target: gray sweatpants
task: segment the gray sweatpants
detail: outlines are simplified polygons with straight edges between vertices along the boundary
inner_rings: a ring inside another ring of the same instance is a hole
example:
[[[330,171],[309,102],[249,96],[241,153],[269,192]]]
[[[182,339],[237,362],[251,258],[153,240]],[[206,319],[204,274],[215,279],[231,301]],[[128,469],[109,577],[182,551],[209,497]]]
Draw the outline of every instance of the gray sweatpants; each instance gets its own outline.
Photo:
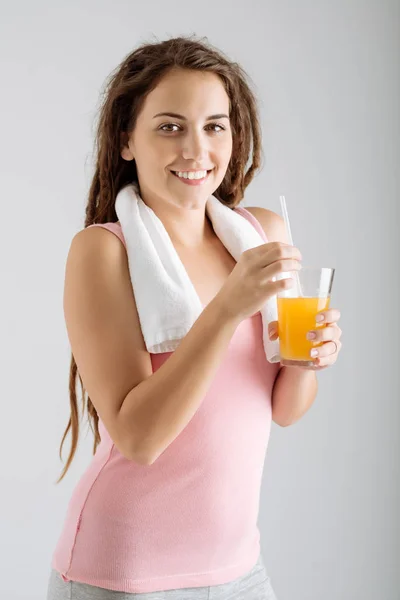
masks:
[[[225,584],[191,588],[185,588],[144,593],[129,593],[118,591],[114,591],[73,581],[65,582],[56,570],[51,571],[47,596],[47,600],[131,600],[135,599],[140,600],[277,600],[266,572],[261,553],[255,566],[245,575]]]

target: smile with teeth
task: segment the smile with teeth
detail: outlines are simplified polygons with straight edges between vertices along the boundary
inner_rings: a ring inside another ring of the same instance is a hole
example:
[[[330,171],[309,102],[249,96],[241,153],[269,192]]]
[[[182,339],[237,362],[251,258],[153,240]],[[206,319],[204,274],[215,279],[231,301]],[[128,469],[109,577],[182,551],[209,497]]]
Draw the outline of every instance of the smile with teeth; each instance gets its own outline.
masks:
[[[205,179],[207,176],[211,171],[204,170],[202,171],[194,171],[186,172],[172,171],[173,174],[180,178],[185,179],[194,180],[198,180]]]

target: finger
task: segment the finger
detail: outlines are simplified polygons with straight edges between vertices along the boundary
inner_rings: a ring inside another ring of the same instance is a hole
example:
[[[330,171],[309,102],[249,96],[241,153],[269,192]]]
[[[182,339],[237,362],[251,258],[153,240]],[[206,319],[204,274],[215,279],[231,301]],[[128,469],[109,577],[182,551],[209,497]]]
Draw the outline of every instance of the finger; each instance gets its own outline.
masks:
[[[322,311],[316,315],[316,319],[317,323],[333,323],[337,322],[340,318],[341,315],[339,310],[337,309],[332,308],[325,311]]]
[[[277,321],[273,321],[268,324],[268,332],[269,338],[273,340],[278,338],[278,323]]]
[[[337,351],[330,354],[326,356],[322,356],[318,357],[315,359],[315,363],[318,369],[319,370],[323,368],[326,368],[333,365],[337,360],[338,356],[338,352],[339,352],[341,347],[341,343],[337,341],[338,347]]]
[[[310,356],[313,358],[322,358],[331,356],[336,354],[339,347],[340,342],[328,341],[330,342],[324,342],[321,346],[313,348],[310,352]]]
[[[326,356],[323,355],[325,351],[322,351],[319,357],[314,358],[314,366],[309,368],[313,369],[311,370],[319,371],[329,367],[333,365],[337,361],[338,355],[342,347],[342,343],[338,340],[335,342],[330,342],[327,344],[337,344],[337,350],[330,354]],[[323,348],[327,343],[320,347]]]
[[[328,326],[321,329],[313,330],[309,331],[306,336],[308,340],[317,342],[326,341],[330,341],[334,340],[339,339],[338,334],[336,327],[332,326]]]
[[[326,358],[318,359],[317,358],[317,362],[314,364],[316,365],[314,371],[319,371],[328,368],[334,364],[336,360],[329,357]]]

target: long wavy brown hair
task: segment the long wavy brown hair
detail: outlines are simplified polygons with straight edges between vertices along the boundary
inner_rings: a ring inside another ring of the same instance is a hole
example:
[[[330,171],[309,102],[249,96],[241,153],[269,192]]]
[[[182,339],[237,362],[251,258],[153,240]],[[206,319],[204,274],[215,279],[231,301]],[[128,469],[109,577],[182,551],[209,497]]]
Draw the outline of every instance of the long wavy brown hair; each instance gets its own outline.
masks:
[[[115,207],[116,197],[121,188],[130,183],[138,183],[135,160],[125,161],[121,156],[121,137],[123,133],[132,133],[137,117],[146,98],[169,70],[178,68],[211,72],[219,75],[230,101],[230,118],[233,140],[231,159],[224,178],[214,195],[223,203],[233,209],[243,198],[245,190],[260,167],[262,158],[261,133],[256,97],[251,88],[251,80],[239,64],[229,60],[222,52],[211,45],[206,38],[197,39],[193,36],[185,36],[141,45],[127,56],[110,75],[105,84],[94,143],[96,163],[94,175],[89,189],[84,227],[95,223],[118,222]],[[86,407],[89,425],[94,435],[93,455],[100,441],[98,425],[98,415],[85,389],[72,353],[70,366],[69,385],[70,407],[71,414],[60,445],[59,454],[61,461],[63,444],[71,428],[71,449],[65,466],[56,484],[62,480],[70,467],[76,451],[79,435],[79,420],[76,387],[79,378],[82,395],[82,418]]]

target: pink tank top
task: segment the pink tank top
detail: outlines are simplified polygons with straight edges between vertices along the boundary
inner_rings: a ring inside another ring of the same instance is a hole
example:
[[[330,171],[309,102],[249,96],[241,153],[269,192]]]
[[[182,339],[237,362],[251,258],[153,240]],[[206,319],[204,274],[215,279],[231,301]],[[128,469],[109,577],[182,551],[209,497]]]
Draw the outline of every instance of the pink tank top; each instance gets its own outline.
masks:
[[[127,459],[116,448],[103,423],[99,420],[100,443],[89,465],[76,485],[69,503],[64,523],[52,560],[52,567],[60,573],[65,581],[71,580],[122,592],[139,593],[180,588],[210,586],[226,583],[244,575],[256,564],[260,551],[260,534],[258,526],[260,487],[271,425],[271,393],[280,365],[267,363],[263,347],[261,314],[259,312],[240,323],[233,336],[211,386],[198,410],[182,432],[151,466],[141,465]],[[265,234],[256,218],[244,208],[236,207],[236,211],[250,221],[267,242]],[[171,353],[151,354],[153,373],[167,360]],[[124,242],[120,226],[115,223],[99,224],[114,233]]]

